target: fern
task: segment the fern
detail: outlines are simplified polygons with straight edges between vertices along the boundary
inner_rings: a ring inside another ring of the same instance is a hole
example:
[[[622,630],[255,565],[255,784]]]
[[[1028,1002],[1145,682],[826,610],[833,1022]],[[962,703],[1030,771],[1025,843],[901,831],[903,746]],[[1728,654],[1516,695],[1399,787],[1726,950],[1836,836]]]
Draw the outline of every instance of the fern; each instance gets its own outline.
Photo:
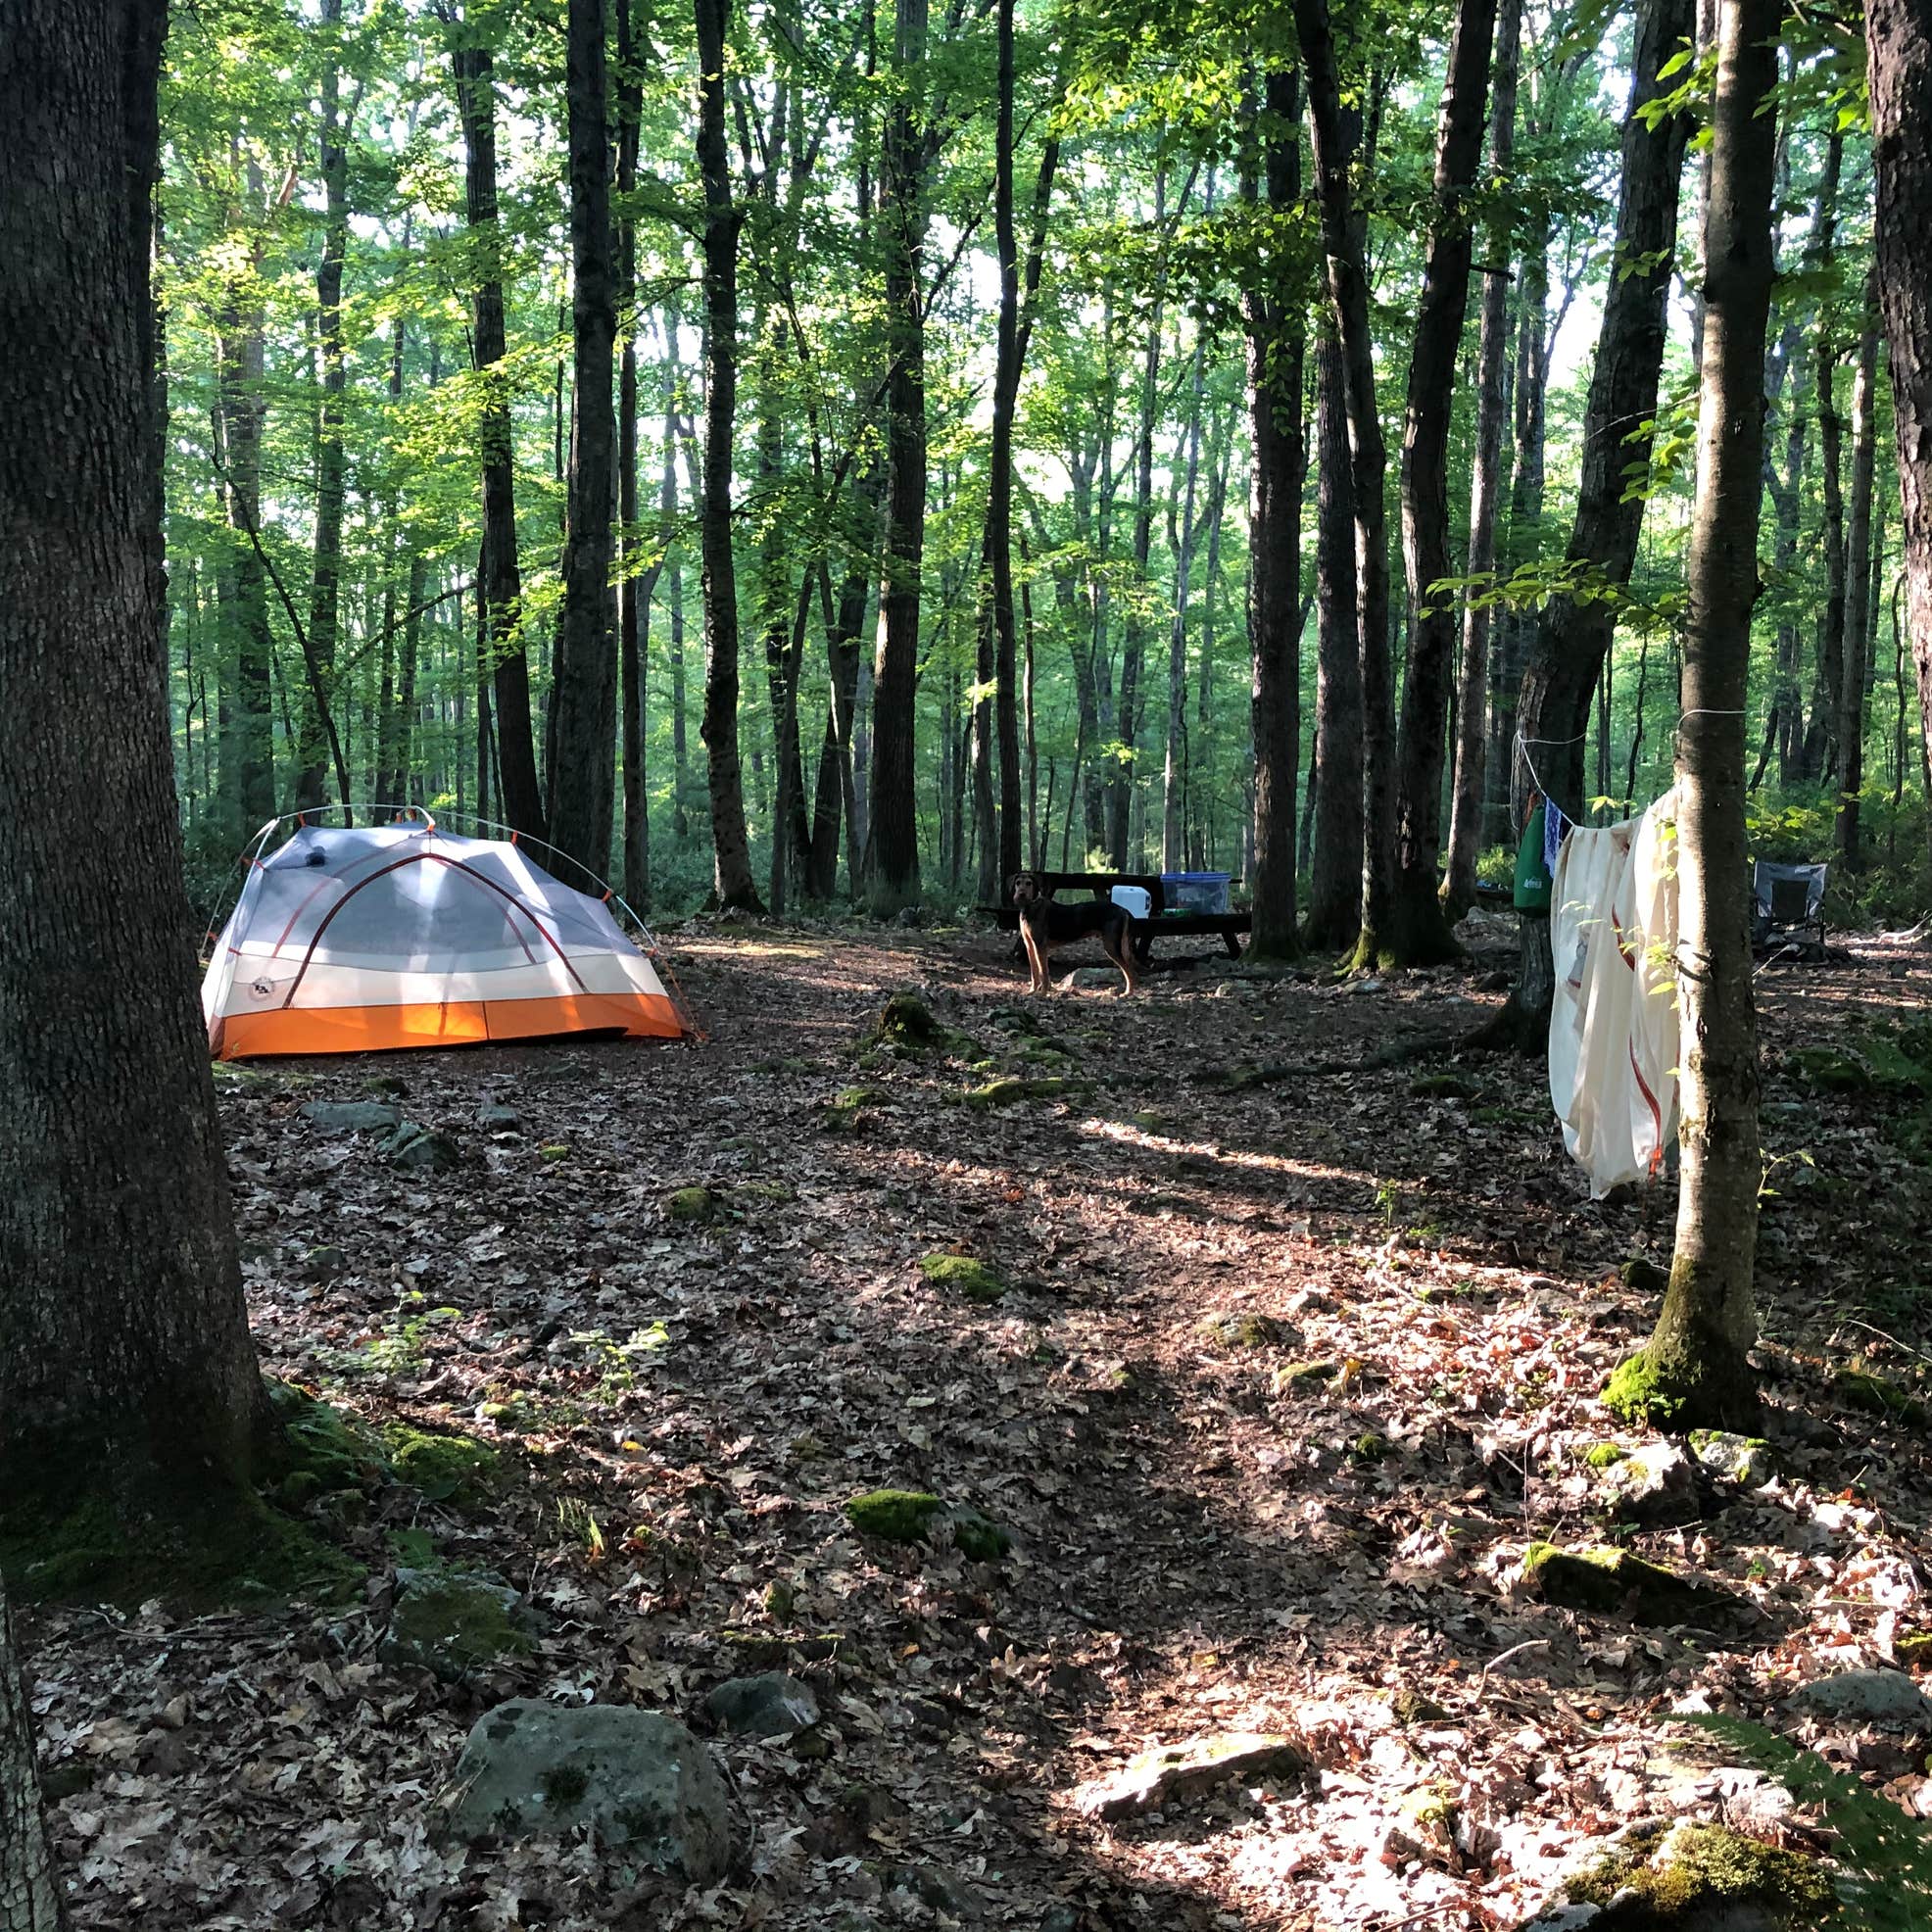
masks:
[[[1744,1719],[1714,1714],[1688,1715],[1682,1720],[1715,1736],[1744,1763],[1779,1779],[1802,1804],[1818,1809],[1836,1837],[1833,1857],[1848,1876],[1842,1923],[1875,1932],[1923,1932],[1932,1922],[1932,1831],[1856,1778],[1826,1765],[1814,1753],[1798,1748],[1765,1727]]]

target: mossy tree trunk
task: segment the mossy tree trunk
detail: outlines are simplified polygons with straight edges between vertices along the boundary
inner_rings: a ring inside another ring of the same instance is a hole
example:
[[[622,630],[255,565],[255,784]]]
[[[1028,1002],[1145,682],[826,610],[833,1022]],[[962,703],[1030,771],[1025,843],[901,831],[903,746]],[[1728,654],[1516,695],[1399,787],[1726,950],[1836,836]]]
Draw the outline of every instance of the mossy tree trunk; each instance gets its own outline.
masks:
[[[63,1932],[66,1923],[61,1893],[49,1852],[35,1763],[30,1705],[22,1660],[17,1652],[4,1590],[0,1585],[0,1926],[7,1932]]]
[[[150,199],[158,162],[157,79],[166,14],[160,0],[79,0],[55,11],[0,12],[0,119],[18,137],[0,146],[0,335],[14,350],[0,363],[0,809],[8,830],[0,851],[0,1525],[90,1499],[143,1512],[174,1505],[198,1522],[223,1495],[240,1495],[267,1424],[266,1398],[248,1328],[195,978],[163,677],[160,444],[155,424]]]
[[[1620,1370],[1610,1396],[1615,1407],[1681,1426],[1755,1427],[1760,1404],[1747,1353],[1755,1337],[1753,1276],[1762,1169],[1758,1133],[1759,1078],[1748,906],[1739,885],[1746,871],[1745,706],[1762,487],[1762,382],[1773,265],[1770,220],[1776,118],[1763,107],[1776,79],[1776,0],[1722,0],[1709,215],[1696,492],[1686,575],[1689,600],[1676,767],[1679,898],[1678,981],[1683,1042],[1683,1165],[1672,1270],[1658,1327],[1644,1353]]]

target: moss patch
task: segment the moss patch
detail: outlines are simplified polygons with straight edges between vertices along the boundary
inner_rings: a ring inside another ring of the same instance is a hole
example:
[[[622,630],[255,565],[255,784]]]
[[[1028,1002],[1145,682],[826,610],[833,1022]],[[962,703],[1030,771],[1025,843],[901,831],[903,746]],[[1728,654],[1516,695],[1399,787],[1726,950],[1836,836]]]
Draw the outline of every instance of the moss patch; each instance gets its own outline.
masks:
[[[414,1665],[452,1681],[505,1655],[527,1654],[533,1647],[531,1636],[513,1611],[513,1594],[504,1586],[458,1574],[430,1572],[413,1576],[397,1600],[381,1654],[390,1661]]]
[[[390,1466],[397,1479],[416,1488],[428,1500],[473,1504],[484,1500],[501,1479],[501,1460],[496,1450],[467,1435],[432,1433],[407,1425],[393,1425],[383,1430]]]
[[[934,1253],[923,1256],[918,1266],[926,1280],[938,1286],[955,1290],[974,1303],[989,1304],[1003,1298],[1008,1285],[999,1274],[975,1258],[955,1254]]]
[[[1375,1431],[1365,1431],[1350,1444],[1347,1454],[1350,1464],[1360,1468],[1372,1467],[1384,1461],[1391,1453],[1391,1446],[1387,1439]]]
[[[1274,1378],[1274,1390],[1278,1396],[1296,1397],[1314,1394],[1340,1373],[1340,1364],[1329,1360],[1308,1360],[1287,1364],[1277,1370]]]
[[[707,1187],[693,1185],[671,1190],[663,1196],[662,1207],[671,1221],[692,1225],[707,1225],[719,1217],[722,1205],[718,1197]]]
[[[938,1495],[887,1488],[855,1496],[845,1505],[845,1516],[862,1534],[896,1543],[915,1544],[925,1540],[931,1521],[944,1508]]]
[[[1591,1469],[1601,1471],[1612,1467],[1626,1459],[1627,1452],[1617,1443],[1601,1442],[1591,1446],[1584,1457],[1585,1464]]]
[[[1837,1900],[1830,1879],[1816,1860],[1801,1854],[1779,1850],[1715,1824],[1682,1824],[1665,1831],[1635,1835],[1628,1848],[1607,1856],[1566,1884],[1570,1903],[1599,1907],[1603,1915],[1594,1922],[1606,1932],[1666,1932],[1692,1921],[1711,1924],[1716,1916],[1754,1908],[1770,1924],[1795,1928],[1817,1926],[1837,1917]]]

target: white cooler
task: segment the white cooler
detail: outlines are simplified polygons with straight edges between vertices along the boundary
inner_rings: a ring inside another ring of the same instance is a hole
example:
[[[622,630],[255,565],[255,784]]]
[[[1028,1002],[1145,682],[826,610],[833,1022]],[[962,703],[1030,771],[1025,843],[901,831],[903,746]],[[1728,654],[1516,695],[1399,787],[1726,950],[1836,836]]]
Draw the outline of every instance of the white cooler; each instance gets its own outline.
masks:
[[[1151,894],[1144,888],[1123,885],[1117,885],[1111,889],[1110,896],[1113,902],[1129,913],[1131,917],[1145,921],[1151,917]]]

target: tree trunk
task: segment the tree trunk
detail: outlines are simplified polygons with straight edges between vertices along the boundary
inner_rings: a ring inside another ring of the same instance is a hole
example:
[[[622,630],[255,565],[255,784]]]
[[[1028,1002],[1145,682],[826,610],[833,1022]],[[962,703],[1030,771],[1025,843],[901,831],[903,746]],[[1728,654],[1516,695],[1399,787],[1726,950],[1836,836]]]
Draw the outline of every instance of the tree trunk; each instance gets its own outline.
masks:
[[[927,475],[923,262],[928,223],[926,181],[930,154],[923,107],[929,0],[896,0],[893,98],[883,141],[879,211],[883,229],[888,370],[886,383],[888,485],[878,638],[874,668],[867,835],[867,897],[875,913],[890,914],[919,897],[920,882],[915,778],[915,718]]]
[[[1506,572],[1539,558],[1543,549],[1548,366],[1549,250],[1553,223],[1547,207],[1535,210],[1521,258],[1517,332],[1512,382],[1514,426],[1508,542],[1503,563]],[[1505,606],[1498,614],[1491,653],[1488,710],[1486,843],[1514,845],[1521,828],[1522,765],[1517,743],[1519,695],[1534,620],[1531,611]]]
[[[494,373],[506,355],[503,244],[498,211],[494,66],[489,46],[459,37],[451,55],[465,150],[465,208],[473,282],[471,308],[474,365],[484,385],[477,429],[484,536],[484,573],[478,591],[490,613],[490,652],[498,727],[500,780],[506,820],[515,829],[539,841],[549,837],[534,747],[527,658],[522,634],[521,587],[513,490],[512,442],[507,390]]]
[[[1,925],[9,936],[0,974],[0,1448],[9,1533],[25,1533],[102,1499],[132,1528],[157,1512],[185,1535],[211,1534],[221,1517],[257,1508],[246,1484],[267,1429],[266,1398],[248,1327],[194,970],[161,648],[165,589],[150,273],[150,199],[158,164],[157,81],[166,10],[157,0],[80,0],[52,11],[0,5],[0,123],[15,131],[0,153],[0,691]],[[49,891],[49,882],[74,878],[79,829],[86,829],[85,889]]]
[[[1014,213],[1014,0],[996,0],[997,75],[995,226],[1000,284],[990,464],[987,546],[990,584],[990,622],[995,644],[995,708],[1000,770],[999,900],[1003,901],[1010,879],[1029,861],[1023,833],[1018,700],[1018,649],[1011,541],[1012,447],[1021,366],[1019,258]],[[1036,244],[1028,265],[1031,282],[1038,284],[1041,245]]]
[[[1866,658],[1874,588],[1871,569],[1875,453],[1875,397],[1877,370],[1877,313],[1868,284],[1852,405],[1852,490],[1848,533],[1848,593],[1839,733],[1840,768],[1836,845],[1848,871],[1857,872],[1861,864],[1860,793],[1863,783],[1864,700],[1867,687]]]
[[[1820,300],[1813,345],[1813,381],[1818,418],[1823,504],[1822,538],[1826,592],[1817,630],[1811,711],[1801,757],[1801,776],[1810,782],[1829,777],[1836,765],[1838,711],[1842,694],[1846,610],[1846,570],[1842,459],[1843,425],[1837,410],[1835,379],[1837,353],[1829,300]],[[1834,257],[1843,138],[1835,126],[1827,142],[1823,178],[1817,191],[1817,214],[1811,266],[1820,277],[1828,274]]]
[[[1298,952],[1295,820],[1300,726],[1300,513],[1305,462],[1301,411],[1305,327],[1303,304],[1269,292],[1288,279],[1269,271],[1286,236],[1279,233],[1244,299],[1252,444],[1249,519],[1250,565],[1248,595],[1254,793],[1251,952],[1260,958],[1286,959]],[[1293,69],[1277,69],[1265,78],[1263,104],[1271,126],[1263,151],[1269,213],[1280,230],[1292,221],[1302,194],[1298,88]],[[1249,200],[1256,198],[1260,182],[1244,183]]]
[[[615,783],[614,771],[618,670],[611,607],[613,481],[616,473],[612,377],[616,317],[614,254],[609,203],[606,0],[567,0],[567,87],[572,271],[573,401],[561,606],[551,699],[551,842],[600,881],[609,872]]]
[[[18,1652],[4,1588],[0,1583],[0,1925],[8,1932],[64,1932],[67,1922],[59,1880],[49,1851],[35,1761],[30,1700],[23,1659]]]
[[[265,565],[251,539],[261,522],[261,454],[266,408],[264,312],[255,288],[265,254],[259,231],[250,243],[248,270],[224,306],[217,355],[217,410],[224,461],[221,492],[227,524],[234,537],[233,559],[220,577],[224,597],[223,626],[233,668],[221,749],[220,777],[230,835],[240,841],[275,815],[271,692],[273,647]],[[263,186],[256,163],[249,161],[246,173],[249,218],[260,221]]]
[[[1486,112],[1496,0],[1459,0],[1435,158],[1432,212],[1410,368],[1402,477],[1403,547],[1413,626],[1404,682],[1398,759],[1396,881],[1390,922],[1381,939],[1399,965],[1429,965],[1459,951],[1443,915],[1439,871],[1443,779],[1456,638],[1455,598],[1432,587],[1451,574],[1447,464],[1456,369],[1466,319],[1473,235],[1464,206],[1475,182]]]
[[[1353,945],[1359,931],[1363,870],[1363,715],[1352,498],[1343,366],[1331,317],[1325,317],[1317,346],[1316,367],[1318,470],[1316,590],[1318,670],[1315,747],[1311,764],[1314,821],[1305,938],[1312,947],[1337,950]]]
[[[1198,528],[1196,512],[1205,384],[1206,345],[1204,333],[1197,330],[1188,421],[1185,432],[1186,455],[1178,527],[1170,520],[1175,567],[1174,609],[1171,617],[1163,781],[1162,866],[1164,871],[1186,870],[1185,846],[1187,608]],[[1213,177],[1210,169],[1207,208],[1212,211]],[[1288,405],[1298,418],[1298,395]]]
[[[1628,492],[1631,470],[1648,466],[1666,335],[1666,314],[1688,121],[1683,114],[1650,118],[1648,105],[1672,89],[1658,72],[1678,51],[1691,28],[1690,0],[1646,0],[1639,10],[1629,112],[1623,127],[1621,175],[1615,260],[1640,266],[1613,280],[1607,293],[1582,434],[1583,454],[1576,513],[1566,558],[1578,588],[1552,596],[1540,616],[1519,696],[1518,722],[1525,781],[1574,820],[1584,816],[1585,749],[1595,689],[1614,638],[1621,589],[1628,583],[1641,532],[1644,501]],[[1519,978],[1497,1034],[1530,1053],[1546,1050],[1553,975],[1546,919],[1522,919]]]
[[[615,96],[618,121],[616,188],[624,206],[618,222],[617,310],[622,336],[618,411],[618,619],[623,895],[639,911],[648,905],[650,893],[650,838],[646,759],[649,588],[641,582],[639,511],[637,235],[629,205],[635,186],[643,80],[635,63],[631,0],[615,0],[617,54]]]
[[[1678,985],[1682,1033],[1682,1168],[1672,1269],[1657,1329],[1645,1350],[1618,1372],[1606,1395],[1611,1406],[1683,1427],[1757,1428],[1760,1407],[1748,1353],[1756,1334],[1753,1282],[1762,1166],[1758,1130],[1759,1076],[1746,874],[1745,715],[1762,485],[1762,381],[1773,265],[1770,220],[1776,118],[1764,108],[1776,81],[1777,0],[1721,0],[1712,153],[1696,492],[1686,571],[1688,605],[1676,771],[1679,897]]]
[[[1138,685],[1145,652],[1144,608],[1153,528],[1152,481],[1154,433],[1158,411],[1163,303],[1158,282],[1152,303],[1142,373],[1139,418],[1135,449],[1136,477],[1133,544],[1134,589],[1125,619],[1116,725],[1120,750],[1110,800],[1109,828],[1111,860],[1116,869],[1124,869],[1129,863],[1131,809],[1137,782]],[[1164,162],[1157,169],[1154,223],[1157,233],[1166,231],[1166,169]]]
[[[1494,570],[1507,372],[1514,140],[1521,31],[1521,0],[1498,0],[1488,168],[1500,205],[1488,227],[1481,300],[1476,377],[1476,416],[1467,574],[1477,582],[1465,604],[1462,653],[1456,707],[1455,760],[1448,858],[1444,888],[1445,910],[1453,923],[1474,903],[1486,784],[1488,659],[1493,607],[1480,581]]]
[[[1308,79],[1311,127],[1327,279],[1340,346],[1348,430],[1355,543],[1357,633],[1363,706],[1363,864],[1356,964],[1376,964],[1392,917],[1395,859],[1395,779],[1393,695],[1388,638],[1389,581],[1384,504],[1386,455],[1377,407],[1362,222],[1352,205],[1348,173],[1357,138],[1344,121],[1332,32],[1327,0],[1294,0],[1294,15]]]
[[[318,418],[314,576],[305,653],[309,672],[295,755],[294,806],[307,810],[323,804],[328,776],[339,612],[346,462],[343,431],[346,377],[341,325],[341,300],[348,228],[347,187],[348,136],[340,101],[342,0],[320,0],[319,22],[327,44],[322,63],[319,148],[325,202],[322,250],[316,280],[321,397]],[[338,782],[345,807],[349,802],[348,778],[338,759]]]
[[[701,594],[706,663],[701,736],[706,747],[714,861],[714,892],[718,906],[761,909],[751,870],[740,762],[738,726],[739,673],[738,602],[732,541],[731,488],[738,365],[737,250],[742,212],[733,205],[726,138],[724,57],[733,0],[695,0],[700,72],[697,145],[706,208],[702,244],[706,329],[705,443],[700,519]]]

